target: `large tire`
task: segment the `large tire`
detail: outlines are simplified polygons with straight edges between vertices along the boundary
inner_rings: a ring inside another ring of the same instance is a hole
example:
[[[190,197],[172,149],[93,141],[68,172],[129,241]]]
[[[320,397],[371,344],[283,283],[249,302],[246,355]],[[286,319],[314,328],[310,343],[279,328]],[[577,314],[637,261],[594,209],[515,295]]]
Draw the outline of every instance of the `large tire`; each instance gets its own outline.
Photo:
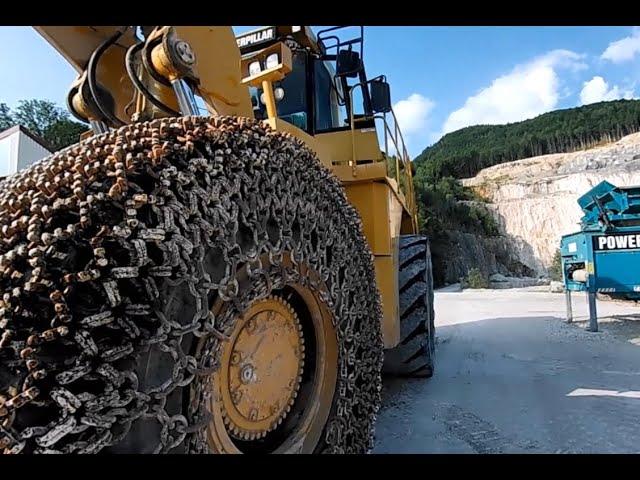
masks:
[[[429,242],[427,237],[418,235],[400,236],[399,245],[399,301],[401,341],[395,348],[385,351],[384,370],[387,374],[406,377],[432,377],[435,367],[435,320],[432,268]]]
[[[186,117],[131,125],[75,145],[5,180],[0,196],[0,317],[0,449],[6,453],[191,452],[218,451],[206,436],[212,421],[210,379],[217,376],[224,348],[242,314],[254,303],[270,297],[298,309],[297,291],[304,291],[330,319],[323,333],[336,344],[335,359],[329,364],[327,418],[312,445],[294,446],[287,451],[364,453],[372,447],[375,417],[380,404],[382,355],[381,306],[376,287],[372,256],[364,238],[356,210],[348,203],[340,183],[299,140],[247,119]],[[256,442],[239,442],[242,451],[275,451],[291,430],[294,418]],[[306,412],[305,395],[301,393],[291,411]],[[315,378],[305,370],[302,389]],[[313,365],[313,352],[307,347],[307,364]]]

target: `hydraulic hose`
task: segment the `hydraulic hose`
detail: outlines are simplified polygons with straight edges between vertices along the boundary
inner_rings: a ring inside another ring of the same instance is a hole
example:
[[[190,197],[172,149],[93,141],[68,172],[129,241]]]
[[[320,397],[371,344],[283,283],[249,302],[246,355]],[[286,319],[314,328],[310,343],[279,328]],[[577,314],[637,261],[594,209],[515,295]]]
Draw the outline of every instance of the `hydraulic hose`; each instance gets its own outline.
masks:
[[[143,48],[144,43],[137,43],[129,48],[126,54],[125,61],[126,70],[133,84],[141,93],[141,94],[155,106],[171,116],[181,116],[181,113],[175,111],[158,99],[149,91],[138,77],[135,71],[134,57],[137,52]]]
[[[117,32],[100,45],[92,54],[87,67],[88,73],[87,77],[90,91],[96,105],[104,117],[111,121],[116,126],[121,126],[125,124],[108,110],[102,103],[96,79],[96,72],[97,64],[103,53],[119,39],[123,35],[126,29]]]

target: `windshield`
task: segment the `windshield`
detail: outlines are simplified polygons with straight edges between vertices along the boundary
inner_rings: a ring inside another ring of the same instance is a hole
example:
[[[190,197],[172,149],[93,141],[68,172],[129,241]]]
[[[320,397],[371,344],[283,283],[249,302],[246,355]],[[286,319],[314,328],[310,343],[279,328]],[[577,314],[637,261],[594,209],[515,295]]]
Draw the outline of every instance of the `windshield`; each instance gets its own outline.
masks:
[[[304,53],[300,52],[294,55],[293,60],[293,70],[281,81],[273,83],[274,92],[276,95],[276,106],[278,115],[281,119],[290,123],[308,132],[309,128],[307,114],[307,98],[306,77],[307,73],[306,62],[306,57]],[[258,88],[252,87],[250,90],[256,118],[261,119],[267,118],[266,108],[264,103],[261,98],[263,93],[262,88]],[[278,101],[277,90],[280,88],[284,94],[282,98]]]
[[[314,61],[314,84],[315,90],[314,94],[315,118],[315,132],[321,132],[340,126],[338,103],[333,85],[333,79],[331,74],[326,65],[323,61]]]

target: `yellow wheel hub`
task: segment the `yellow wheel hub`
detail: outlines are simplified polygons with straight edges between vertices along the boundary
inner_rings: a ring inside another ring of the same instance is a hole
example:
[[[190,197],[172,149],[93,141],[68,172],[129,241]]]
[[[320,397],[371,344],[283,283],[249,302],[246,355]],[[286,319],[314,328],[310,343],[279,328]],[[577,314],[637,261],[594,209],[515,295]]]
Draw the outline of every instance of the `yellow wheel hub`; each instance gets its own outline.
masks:
[[[221,410],[228,432],[237,439],[250,440],[262,438],[282,423],[294,402],[299,390],[304,363],[304,343],[301,326],[296,314],[288,303],[277,297],[270,296],[253,304],[238,321],[232,337],[223,354],[221,369],[218,379],[221,398]]]

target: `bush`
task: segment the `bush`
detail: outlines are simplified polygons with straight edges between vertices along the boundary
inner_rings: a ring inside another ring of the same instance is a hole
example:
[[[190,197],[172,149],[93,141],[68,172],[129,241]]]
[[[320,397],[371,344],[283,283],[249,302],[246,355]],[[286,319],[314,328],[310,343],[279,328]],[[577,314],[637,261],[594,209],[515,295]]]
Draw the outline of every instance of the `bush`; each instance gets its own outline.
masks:
[[[560,250],[558,249],[555,254],[553,260],[552,264],[549,268],[549,272],[551,280],[556,281],[562,281],[563,279],[562,263]]]
[[[494,236],[500,233],[496,222],[491,213],[481,206],[472,204],[475,199],[471,190],[462,186],[459,181],[451,177],[446,177],[434,183],[422,183],[418,177],[416,181],[416,194],[423,226],[426,234],[434,238],[442,236],[446,230],[460,231],[488,236]]]
[[[479,269],[474,267],[469,270],[466,278],[464,282],[464,287],[475,289],[485,288],[489,288],[489,280]]]
[[[418,217],[420,233],[429,236],[432,246],[433,275],[437,286],[441,285],[441,281],[445,278],[445,269],[453,248],[448,232],[461,232],[481,236],[496,236],[500,234],[498,225],[492,214],[480,204],[476,204],[479,200],[473,191],[463,186],[460,181],[451,177],[446,177],[433,182],[425,182],[425,177],[416,177],[415,185],[418,208]]]
[[[488,236],[498,236],[500,232],[499,231],[498,225],[494,217],[486,209],[472,205],[469,208],[469,216],[473,222],[477,224],[482,233]]]

